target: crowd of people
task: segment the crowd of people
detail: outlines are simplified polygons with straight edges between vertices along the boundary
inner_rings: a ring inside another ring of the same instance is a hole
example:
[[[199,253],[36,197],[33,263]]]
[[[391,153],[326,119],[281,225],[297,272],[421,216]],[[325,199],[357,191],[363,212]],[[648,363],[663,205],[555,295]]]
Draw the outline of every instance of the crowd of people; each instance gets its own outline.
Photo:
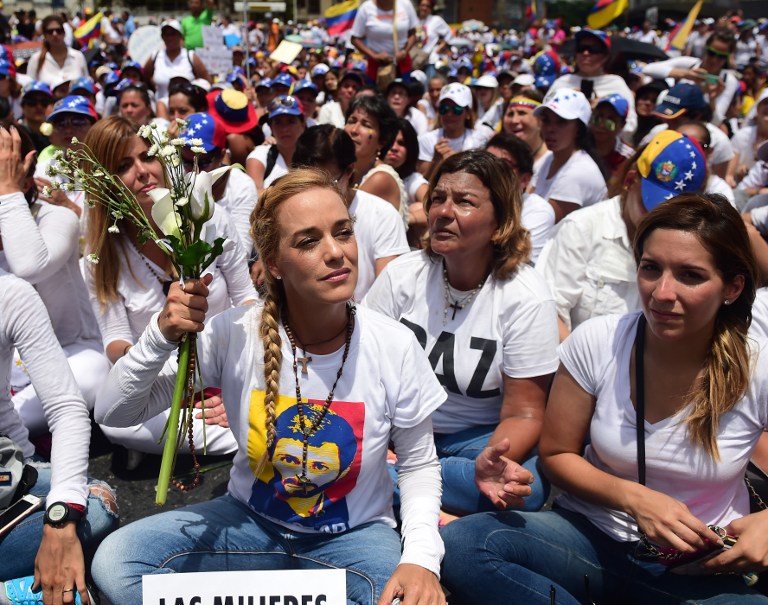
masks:
[[[451,28],[428,1],[365,0],[346,34],[332,38],[320,23],[234,23],[208,0],[188,0],[188,15],[160,21],[158,49],[138,63],[126,50],[140,22],[103,10],[100,41],[80,48],[74,32],[91,16],[17,14],[0,20],[3,41],[41,40],[41,50],[24,60],[0,45],[0,433],[14,447],[1,466],[28,467],[36,482],[3,473],[0,512],[28,493],[45,499],[43,508],[0,529],[0,603],[135,603],[144,575],[201,570],[347,569],[347,602],[356,605],[515,603],[768,603],[759,575],[767,566],[768,360],[768,19],[755,21],[734,13],[698,20],[682,49],[671,46],[675,24],[604,30],[538,20],[525,29]],[[178,366],[175,352],[186,333],[197,333],[202,383],[189,439],[233,460],[227,495],[141,519],[119,528],[119,500],[110,486],[88,475],[88,445],[93,425],[121,452],[127,473],[161,450]],[[149,125],[179,141],[184,169],[211,173],[233,165],[213,186],[215,232],[230,242],[198,281],[179,276],[164,247],[60,173],[59,160],[84,149],[116,180],[103,191],[131,194],[152,223],[153,191],[170,183],[142,129]],[[204,62],[202,27],[218,24],[234,61],[224,74]],[[279,63],[270,54],[286,35],[306,42],[294,62]]]

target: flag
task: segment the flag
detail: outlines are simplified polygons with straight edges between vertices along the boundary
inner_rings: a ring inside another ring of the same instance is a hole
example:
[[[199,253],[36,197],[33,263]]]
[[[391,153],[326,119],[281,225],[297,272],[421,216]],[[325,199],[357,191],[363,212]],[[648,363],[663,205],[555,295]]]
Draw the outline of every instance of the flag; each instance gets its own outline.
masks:
[[[678,49],[682,51],[691,32],[697,17],[703,4],[703,0],[698,0],[691,9],[686,19],[677,26],[670,35],[670,40],[669,47]]]
[[[538,12],[539,13],[537,0],[528,0],[526,10],[526,15],[527,19],[531,22],[537,20],[539,16]]]
[[[84,45],[91,40],[101,37],[101,23],[103,15],[100,11],[90,19],[75,30],[74,37],[81,45]]]
[[[339,4],[331,5],[324,13],[326,28],[328,34],[333,37],[337,36],[351,28],[359,7],[359,0],[349,0]]]
[[[590,28],[595,29],[601,29],[605,27],[627,10],[628,6],[628,0],[598,0],[587,18],[587,23]]]

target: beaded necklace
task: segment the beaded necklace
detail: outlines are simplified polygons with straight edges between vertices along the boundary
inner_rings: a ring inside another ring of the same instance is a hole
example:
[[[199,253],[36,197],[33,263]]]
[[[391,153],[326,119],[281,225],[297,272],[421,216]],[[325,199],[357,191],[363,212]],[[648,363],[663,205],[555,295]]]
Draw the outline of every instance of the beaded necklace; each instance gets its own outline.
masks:
[[[141,253],[136,245],[128,238],[129,242],[149,270],[160,284],[162,288],[164,295],[168,295],[170,287],[174,280],[172,275],[161,275],[148,263],[146,257]]]
[[[355,323],[354,318],[357,309],[352,305],[348,305],[347,310],[348,321],[346,326],[347,334],[341,364],[337,372],[336,378],[319,414],[315,418],[308,427],[305,421],[306,416],[299,383],[297,350],[295,337],[284,314],[283,325],[292,350],[293,360],[293,371],[295,380],[297,405],[300,431],[303,437],[302,461],[301,466],[301,475],[296,475],[296,480],[305,496],[313,482],[307,475],[309,437],[314,433],[323,421],[332,402],[334,393],[339,380],[342,375],[343,369],[348,356]],[[303,364],[303,373],[306,373],[306,364]]]
[[[448,320],[448,308],[454,309],[450,320],[454,320],[457,312],[463,309],[470,304],[482,288],[487,278],[486,274],[480,283],[465,297],[459,300],[454,300],[450,290],[451,289],[448,278],[447,269],[443,263],[443,275],[445,298],[444,319],[443,324],[446,324]]]

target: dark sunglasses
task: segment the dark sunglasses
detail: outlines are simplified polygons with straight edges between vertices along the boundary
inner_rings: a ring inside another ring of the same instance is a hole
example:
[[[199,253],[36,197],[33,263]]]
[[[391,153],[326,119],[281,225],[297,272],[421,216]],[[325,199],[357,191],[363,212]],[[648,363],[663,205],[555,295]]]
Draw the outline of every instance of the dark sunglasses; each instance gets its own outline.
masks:
[[[579,45],[576,49],[577,54],[581,54],[588,51],[590,55],[600,54],[606,54],[606,48],[600,45]]]
[[[55,128],[65,128],[69,127],[76,128],[82,128],[87,126],[91,124],[91,119],[84,117],[66,117],[56,119],[52,122]]]
[[[50,29],[46,29],[44,33],[49,34],[63,35],[64,33],[64,29],[62,28],[52,28]]]
[[[712,47],[707,47],[706,52],[708,56],[721,59],[726,60],[730,57],[730,52],[724,51],[720,51]]]
[[[216,148],[205,154],[205,156],[201,155],[197,155],[197,165],[200,171],[206,171],[212,164],[218,160],[218,153],[219,149]],[[194,159],[187,158],[182,155],[182,162],[185,168],[191,170],[194,166]]]
[[[593,115],[590,121],[591,124],[595,126],[601,126],[610,132],[615,132],[619,126],[615,120],[608,118],[604,118],[597,116]]]
[[[44,97],[35,98],[33,97],[29,97],[22,100],[22,105],[33,106],[39,106],[46,107],[52,104],[52,99]]]
[[[446,103],[439,105],[438,110],[440,115],[446,115],[452,111],[457,116],[462,114],[465,110],[465,108],[458,105],[454,105],[452,106]]]

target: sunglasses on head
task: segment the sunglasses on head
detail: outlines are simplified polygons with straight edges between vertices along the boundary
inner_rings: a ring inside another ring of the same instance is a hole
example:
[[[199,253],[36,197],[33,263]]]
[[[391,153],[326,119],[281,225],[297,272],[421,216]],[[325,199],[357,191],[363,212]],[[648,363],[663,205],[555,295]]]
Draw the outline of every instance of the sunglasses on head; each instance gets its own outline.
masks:
[[[608,118],[604,118],[597,116],[592,116],[590,123],[596,126],[600,126],[604,128],[610,132],[615,132],[619,126],[615,120]]]
[[[445,103],[439,105],[438,110],[440,115],[446,115],[452,111],[457,116],[462,114],[465,110],[465,108],[458,105],[452,105]]]
[[[726,51],[720,51],[712,47],[707,47],[706,50],[707,55],[711,57],[726,60],[730,57],[730,53]]]
[[[300,104],[296,97],[288,95],[289,96],[283,96],[277,97],[270,102],[268,107],[268,111],[271,112],[279,108],[286,108],[291,109],[296,107]]]
[[[64,33],[64,29],[62,28],[51,28],[44,31],[46,32],[44,33],[53,35],[54,34],[59,35],[63,35]]]
[[[576,52],[579,54],[586,52],[589,52],[589,54],[606,54],[606,48],[600,45],[593,45],[583,44],[576,47]]]

